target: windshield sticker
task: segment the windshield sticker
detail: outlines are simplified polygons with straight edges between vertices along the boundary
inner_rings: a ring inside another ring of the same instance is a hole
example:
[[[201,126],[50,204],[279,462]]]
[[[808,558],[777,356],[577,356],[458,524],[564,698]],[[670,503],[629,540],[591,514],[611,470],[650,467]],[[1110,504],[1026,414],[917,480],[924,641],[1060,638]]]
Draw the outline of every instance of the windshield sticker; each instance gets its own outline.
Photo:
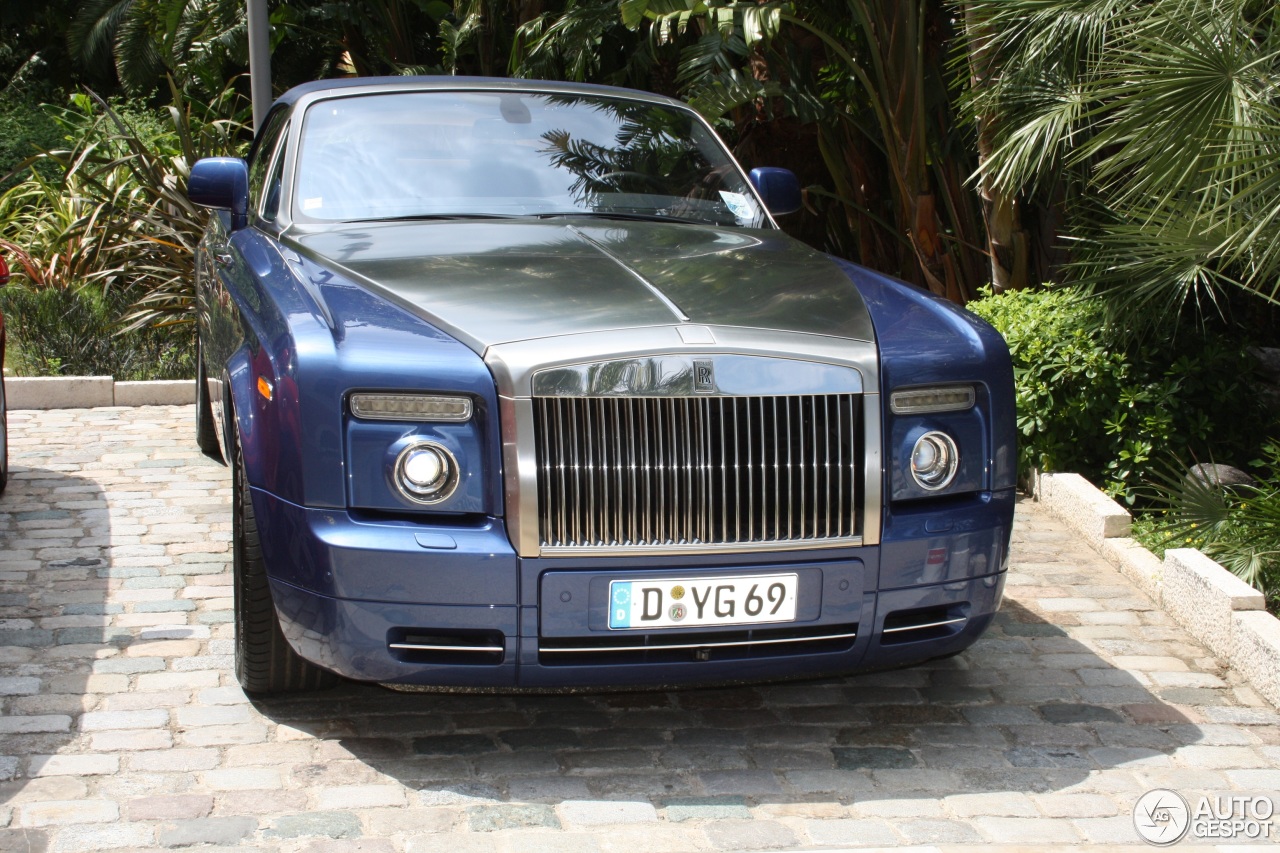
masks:
[[[314,198],[307,198],[302,201],[302,210],[311,210],[323,208],[323,197],[316,197]]]
[[[750,198],[743,194],[720,190],[719,194],[725,204],[736,217],[743,220],[749,220],[755,218],[755,206]]]

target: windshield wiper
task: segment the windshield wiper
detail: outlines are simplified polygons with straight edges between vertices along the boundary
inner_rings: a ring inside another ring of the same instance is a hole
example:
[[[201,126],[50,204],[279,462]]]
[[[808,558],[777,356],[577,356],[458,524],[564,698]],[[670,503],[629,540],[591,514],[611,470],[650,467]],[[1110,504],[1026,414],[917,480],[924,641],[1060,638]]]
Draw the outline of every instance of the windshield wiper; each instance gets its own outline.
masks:
[[[393,216],[363,218],[343,220],[344,223],[366,223],[412,221],[458,220],[512,219],[516,216],[509,214],[473,213],[456,213],[434,214],[413,214]]]
[[[705,220],[652,213],[617,211],[598,211],[589,211],[553,212],[533,214],[534,218],[540,219],[559,218],[597,218],[619,220],[650,221],[688,224],[707,225],[714,224]]]

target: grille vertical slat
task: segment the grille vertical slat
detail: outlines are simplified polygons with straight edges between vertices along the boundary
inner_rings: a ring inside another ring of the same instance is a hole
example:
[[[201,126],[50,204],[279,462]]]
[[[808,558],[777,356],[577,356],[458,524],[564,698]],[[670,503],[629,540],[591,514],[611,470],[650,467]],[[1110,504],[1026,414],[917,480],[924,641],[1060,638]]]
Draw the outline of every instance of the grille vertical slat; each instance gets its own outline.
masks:
[[[681,478],[679,474],[682,464],[681,456],[682,442],[677,439],[679,427],[679,416],[675,400],[666,400],[667,426],[669,438],[670,462],[668,473],[669,500],[666,505],[668,509],[669,539],[673,541],[682,541],[683,533],[681,522],[684,514],[682,501],[683,493]]]
[[[721,478],[720,494],[721,498],[721,529],[727,537],[728,525],[728,514],[727,510],[729,493],[728,488],[728,443],[722,440],[720,441],[721,452],[720,456],[721,462],[720,472]],[[721,425],[725,423],[725,400],[721,398],[717,400]]]
[[[656,521],[654,533],[655,541],[669,541],[666,532],[666,510],[668,505],[666,498],[666,481],[665,454],[663,438],[665,430],[662,418],[661,401],[645,401],[653,410],[653,429],[651,433],[656,443],[655,454],[655,477],[657,488],[653,510]]]
[[[794,539],[795,502],[798,497],[802,501],[802,488],[799,495],[795,490],[796,468],[792,458],[793,438],[793,423],[790,415],[791,399],[783,399],[783,421],[786,430],[787,482],[786,495],[793,499],[787,506],[787,539]]]
[[[568,401],[558,401],[557,410],[557,436],[559,453],[554,464],[559,469],[561,494],[559,503],[560,541],[572,541],[573,538],[569,508],[572,497],[571,477],[569,467],[571,463],[568,454],[568,430],[567,411]]]
[[[639,499],[640,465],[640,457],[637,451],[637,445],[643,435],[639,431],[639,423],[637,419],[633,400],[627,399],[627,422],[629,426],[631,463],[631,495],[632,499],[630,525],[627,542],[637,542],[642,540],[640,521],[642,514],[642,507]]]
[[[779,425],[777,410],[777,398],[771,398],[772,430],[773,435],[774,481],[771,502],[774,508],[774,525],[770,533],[762,532],[762,536],[774,539],[781,538],[781,515],[783,504],[781,488],[782,480],[782,471],[781,432]]]
[[[824,504],[826,508],[825,525],[825,536],[829,538],[832,534],[831,495],[831,488],[834,469],[831,451],[830,431],[825,431],[826,441],[823,457],[825,473],[824,484]],[[822,397],[824,423],[829,422],[830,407],[828,398]]]
[[[643,547],[731,545],[820,541],[855,536],[859,529],[860,397],[848,394],[783,397],[593,398],[534,398],[540,527],[543,545],[560,547]]]
[[[837,401],[836,409],[837,417],[837,432],[842,435],[844,430],[842,415],[843,413],[843,405],[842,401]],[[837,505],[842,505],[844,500],[843,485],[843,478],[837,476]],[[837,446],[837,469],[842,468],[844,463],[842,446],[838,443]],[[836,519],[837,529],[837,536],[842,535],[843,527],[842,520],[838,514]]]
[[[748,505],[747,520],[747,541],[752,541],[756,540],[755,531],[754,491],[753,476],[755,469],[753,462],[753,454],[754,444],[752,434],[752,421],[748,403],[748,410],[744,419],[747,433],[746,442],[746,464]],[[763,403],[761,399],[761,421],[763,421]],[[761,486],[763,490],[763,471],[761,477]]]
[[[823,458],[819,455],[818,443],[817,422],[818,418],[817,405],[817,396],[810,396],[810,420],[812,432],[812,438],[811,442],[813,449],[812,458],[812,472],[811,481],[812,487],[811,500],[813,524],[813,535],[818,536],[818,514],[819,476]]]
[[[598,517],[595,505],[597,492],[595,480],[595,473],[597,469],[593,456],[593,420],[590,416],[590,399],[582,401],[583,428],[584,448],[583,456],[586,473],[586,505],[584,513],[584,525],[587,541],[600,541],[596,535],[595,522]]]
[[[571,541],[583,541],[588,537],[585,528],[585,511],[586,467],[581,457],[584,446],[581,434],[581,410],[582,400],[571,400],[567,419],[571,426],[571,430],[568,441],[572,456],[568,471],[572,503],[567,508],[571,514],[573,525]]]
[[[794,447],[798,449],[792,469],[795,482],[792,492],[794,512],[789,515],[795,527],[794,537],[802,539],[806,537],[805,519],[808,505],[806,469],[811,451],[807,449],[806,441],[807,429],[804,423],[804,398],[800,397],[787,402],[789,429],[794,432]],[[792,408],[796,410],[793,417],[791,412]]]
[[[639,436],[642,462],[636,473],[642,484],[644,497],[640,516],[643,526],[640,538],[636,541],[652,541],[652,515],[651,511],[652,501],[652,480],[650,476],[650,431],[648,421],[648,400],[639,400],[638,405],[640,412],[641,431]]]
[[[696,456],[701,444],[701,436],[693,431],[691,420],[691,407],[695,401],[682,399],[684,434],[688,439],[684,444],[685,448],[684,493],[687,510],[684,514],[684,538],[688,541],[697,541],[701,538],[695,528],[697,517],[701,515],[699,506],[695,502],[693,490],[697,481],[696,470]]]
[[[543,456],[538,459],[539,471],[539,499],[542,506],[549,506],[552,502],[552,491],[554,487],[555,476],[551,469],[551,457]],[[538,414],[541,421],[541,432],[544,436],[550,433],[549,421],[552,405],[542,407]]]

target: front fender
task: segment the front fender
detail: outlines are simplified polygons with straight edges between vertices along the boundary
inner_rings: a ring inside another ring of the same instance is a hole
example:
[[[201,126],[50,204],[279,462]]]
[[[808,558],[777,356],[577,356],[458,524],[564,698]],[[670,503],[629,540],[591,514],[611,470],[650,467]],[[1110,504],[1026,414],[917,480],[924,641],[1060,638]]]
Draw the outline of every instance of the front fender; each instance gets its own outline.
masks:
[[[251,227],[231,236],[241,259],[230,290],[237,342],[220,366],[227,396],[235,413],[226,420],[240,433],[246,477],[251,485],[297,505],[318,508],[343,508],[349,503],[345,441],[346,397],[351,390],[456,393],[472,396],[483,448],[475,462],[482,466],[487,508],[500,515],[502,489],[496,388],[485,364],[475,352],[409,312],[387,302]]]
[[[209,311],[210,376],[219,376],[224,448],[229,459],[238,433],[245,473],[249,483],[301,504],[308,488],[302,463],[304,451],[295,371],[298,334],[318,325],[316,307],[308,304],[274,241],[251,227],[232,234],[228,242],[235,250],[232,262],[220,266],[217,276],[224,289],[215,292]],[[341,497],[341,472],[335,474],[337,499]],[[339,441],[333,442],[336,461],[340,464]],[[332,349],[331,335],[323,335]]]
[[[228,362],[223,377],[224,396],[231,405],[224,405],[225,429],[225,459],[234,459],[234,442],[239,441],[240,457],[248,483],[262,484],[276,494],[282,491],[276,469],[281,457],[280,431],[269,426],[267,422],[275,413],[270,410],[270,403],[257,390],[257,377],[271,374],[269,364],[265,372],[258,362],[267,360],[260,348],[256,360],[250,347],[246,346],[236,352]]]
[[[893,388],[963,381],[978,384],[988,399],[988,487],[992,492],[1015,489],[1017,468],[1015,400],[1012,364],[1007,344],[992,326],[959,306],[919,288],[846,261],[835,259],[859,290],[871,315],[880,351],[882,388],[885,395],[883,434],[890,439],[894,434],[887,400]]]

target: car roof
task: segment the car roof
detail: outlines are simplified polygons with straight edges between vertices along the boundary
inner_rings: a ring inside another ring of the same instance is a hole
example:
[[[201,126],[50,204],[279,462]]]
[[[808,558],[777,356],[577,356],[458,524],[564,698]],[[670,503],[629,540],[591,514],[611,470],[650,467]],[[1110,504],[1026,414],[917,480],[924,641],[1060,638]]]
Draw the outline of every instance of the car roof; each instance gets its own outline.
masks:
[[[307,96],[328,91],[338,94],[345,89],[376,90],[382,88],[393,90],[501,90],[596,95],[648,100],[687,108],[687,104],[669,97],[639,90],[593,84],[507,78],[453,76],[439,75],[435,76],[397,76],[332,78],[308,82],[291,88],[278,98],[275,103],[291,105]]]

